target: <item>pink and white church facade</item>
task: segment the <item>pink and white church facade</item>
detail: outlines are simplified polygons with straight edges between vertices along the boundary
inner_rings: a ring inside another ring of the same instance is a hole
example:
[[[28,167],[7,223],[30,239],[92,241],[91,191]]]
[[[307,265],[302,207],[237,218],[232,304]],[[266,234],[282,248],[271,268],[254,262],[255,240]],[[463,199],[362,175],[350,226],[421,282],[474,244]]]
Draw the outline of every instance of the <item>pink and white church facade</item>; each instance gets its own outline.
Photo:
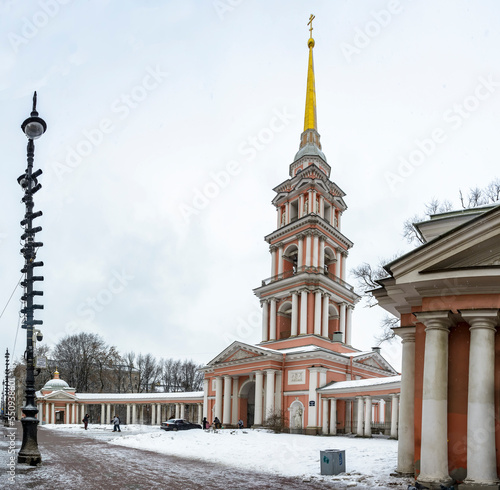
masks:
[[[352,311],[360,298],[346,281],[346,259],[353,244],[342,232],[342,215],[347,208],[341,188],[330,179],[331,169],[323,152],[317,127],[313,50],[315,42],[312,36],[308,41],[309,55],[304,130],[301,136],[299,150],[289,167],[289,178],[274,188],[276,195],[272,202],[277,212],[277,228],[265,238],[271,255],[271,277],[262,281],[262,285],[254,290],[262,305],[262,340],[257,346],[235,341],[205,366],[203,415],[211,422],[217,416],[224,426],[235,426],[240,418],[248,426],[262,426],[269,416],[278,412],[284,413],[291,431],[313,434],[355,433],[361,436],[371,436],[372,428],[384,420],[386,431],[397,438],[398,404],[401,377],[380,354],[379,348],[364,353],[352,346]]]

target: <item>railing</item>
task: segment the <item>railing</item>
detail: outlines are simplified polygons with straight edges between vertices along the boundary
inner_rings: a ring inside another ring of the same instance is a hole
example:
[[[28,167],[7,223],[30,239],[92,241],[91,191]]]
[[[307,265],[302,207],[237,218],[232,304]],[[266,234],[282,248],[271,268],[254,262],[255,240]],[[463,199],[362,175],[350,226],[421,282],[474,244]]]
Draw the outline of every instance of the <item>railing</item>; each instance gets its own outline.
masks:
[[[262,281],[262,286],[266,286],[274,282],[289,278],[295,276],[299,274],[304,273],[320,274],[325,276],[349,290],[354,292],[354,287],[350,285],[345,281],[338,277],[328,271],[326,267],[323,269],[319,267],[305,266],[301,266],[303,267],[293,269],[274,276],[266,279]]]

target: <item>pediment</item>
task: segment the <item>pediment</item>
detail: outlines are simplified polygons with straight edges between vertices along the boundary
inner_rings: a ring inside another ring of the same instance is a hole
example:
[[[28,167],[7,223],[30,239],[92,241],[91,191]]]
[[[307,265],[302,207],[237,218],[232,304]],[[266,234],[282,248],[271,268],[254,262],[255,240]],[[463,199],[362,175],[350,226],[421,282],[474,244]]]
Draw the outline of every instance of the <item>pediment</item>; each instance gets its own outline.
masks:
[[[247,350],[243,349],[238,349],[236,352],[230,355],[225,359],[224,359],[220,362],[228,362],[236,360],[246,359],[250,358],[259,357],[261,354],[260,355],[254,352],[251,352]]]
[[[228,347],[212,360],[208,363],[206,367],[211,367],[226,363],[234,363],[252,361],[258,358],[262,358],[273,357],[274,355],[281,356],[271,350],[254,346],[236,341]]]
[[[43,397],[44,399],[49,400],[47,399],[56,400],[76,400],[77,398],[76,396],[70,393],[65,392],[61,390],[59,390],[48,394]]]
[[[480,236],[475,242],[470,244],[470,246],[438,262],[421,272],[440,270],[449,270],[471,268],[500,267],[500,236],[495,236],[482,240]]]
[[[378,370],[393,374],[398,374],[396,370],[378,353],[374,352],[373,353],[365,354],[354,358],[353,360],[355,363],[364,367]]]

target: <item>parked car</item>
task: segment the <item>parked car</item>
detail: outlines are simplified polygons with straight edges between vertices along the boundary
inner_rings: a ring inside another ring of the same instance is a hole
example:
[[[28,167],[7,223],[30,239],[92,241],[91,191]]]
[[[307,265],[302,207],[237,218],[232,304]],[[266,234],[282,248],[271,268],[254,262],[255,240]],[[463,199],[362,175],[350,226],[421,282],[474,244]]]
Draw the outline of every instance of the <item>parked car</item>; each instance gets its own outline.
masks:
[[[203,427],[200,425],[191,423],[184,419],[171,419],[161,424],[161,429],[168,431],[173,431],[193,429],[200,429]]]

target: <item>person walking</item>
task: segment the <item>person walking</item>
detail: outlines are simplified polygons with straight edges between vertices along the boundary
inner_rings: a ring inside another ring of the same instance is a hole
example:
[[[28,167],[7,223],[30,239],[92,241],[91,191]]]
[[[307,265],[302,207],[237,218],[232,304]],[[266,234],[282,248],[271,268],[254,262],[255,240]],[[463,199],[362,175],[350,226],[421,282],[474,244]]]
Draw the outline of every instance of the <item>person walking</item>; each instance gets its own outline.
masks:
[[[221,424],[219,418],[217,417],[216,416],[213,422],[214,427],[215,429],[219,429],[221,428]]]
[[[238,427],[239,429],[243,429],[243,426],[244,424],[242,420],[243,419],[239,419],[238,423]]]
[[[209,429],[209,423],[206,417],[205,418],[204,416],[202,425],[204,430]]]
[[[115,414],[113,421],[112,419],[113,427],[113,432],[117,432],[115,431],[121,432],[120,425],[120,421],[119,417]]]
[[[90,418],[89,414],[87,413],[84,417],[82,421],[83,421],[85,430],[89,429],[88,428],[88,426]]]

